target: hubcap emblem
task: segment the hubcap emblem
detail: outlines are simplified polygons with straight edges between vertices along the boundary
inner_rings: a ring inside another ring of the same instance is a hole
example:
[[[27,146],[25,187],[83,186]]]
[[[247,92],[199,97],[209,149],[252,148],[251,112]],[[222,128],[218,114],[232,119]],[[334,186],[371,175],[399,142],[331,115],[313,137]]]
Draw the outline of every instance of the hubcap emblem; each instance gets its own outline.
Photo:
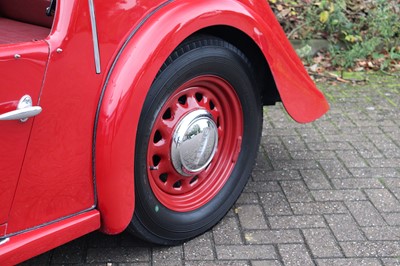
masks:
[[[218,144],[218,131],[217,126],[212,118],[211,114],[205,110],[201,109],[190,112],[181,119],[174,131],[171,147],[171,155],[173,166],[178,173],[184,176],[192,176],[198,174],[207,167],[212,160],[216,151]]]

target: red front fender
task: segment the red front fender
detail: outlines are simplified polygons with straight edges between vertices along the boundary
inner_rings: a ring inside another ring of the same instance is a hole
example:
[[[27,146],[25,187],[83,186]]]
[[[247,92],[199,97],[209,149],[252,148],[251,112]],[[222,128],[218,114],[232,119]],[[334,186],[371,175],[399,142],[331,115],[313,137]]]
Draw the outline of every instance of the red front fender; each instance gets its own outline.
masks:
[[[314,120],[327,111],[328,105],[324,97],[309,78],[300,61],[288,42],[268,5],[261,4],[257,9],[262,10],[262,15],[245,3],[229,0],[205,0],[203,1],[170,1],[156,9],[132,32],[117,56],[104,85],[96,122],[95,139],[95,168],[98,197],[98,207],[101,213],[103,231],[111,234],[118,233],[125,229],[131,219],[134,209],[134,150],[138,123],[142,106],[148,91],[160,67],[170,54],[185,38],[204,28],[217,25],[225,25],[237,28],[252,38],[260,47],[268,61],[283,102],[290,115],[298,122],[308,122]]]

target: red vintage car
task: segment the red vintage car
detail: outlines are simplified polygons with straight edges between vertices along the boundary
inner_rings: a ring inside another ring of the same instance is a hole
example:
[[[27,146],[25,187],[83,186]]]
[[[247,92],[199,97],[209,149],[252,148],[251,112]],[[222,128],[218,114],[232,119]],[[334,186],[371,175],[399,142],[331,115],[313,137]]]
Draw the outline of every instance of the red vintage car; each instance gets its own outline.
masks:
[[[0,0],[0,265],[15,264],[95,230],[110,234],[120,233],[127,228],[140,238],[162,245],[174,245],[203,233],[218,222],[232,206],[246,184],[259,146],[262,123],[262,106],[282,101],[289,115],[300,123],[313,121],[328,111],[328,103],[307,74],[275,18],[266,0],[115,0]]]

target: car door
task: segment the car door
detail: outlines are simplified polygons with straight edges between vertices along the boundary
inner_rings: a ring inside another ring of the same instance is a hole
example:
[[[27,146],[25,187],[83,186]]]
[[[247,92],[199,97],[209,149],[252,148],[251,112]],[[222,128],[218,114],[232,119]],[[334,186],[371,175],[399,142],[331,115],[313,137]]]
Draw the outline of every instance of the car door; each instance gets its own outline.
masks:
[[[6,231],[9,212],[17,185],[32,126],[34,121],[34,116],[40,114],[41,109],[38,105],[41,88],[48,58],[49,47],[46,41],[35,41],[15,44],[4,44],[0,45],[0,237],[4,235]],[[30,118],[23,119],[30,116]]]

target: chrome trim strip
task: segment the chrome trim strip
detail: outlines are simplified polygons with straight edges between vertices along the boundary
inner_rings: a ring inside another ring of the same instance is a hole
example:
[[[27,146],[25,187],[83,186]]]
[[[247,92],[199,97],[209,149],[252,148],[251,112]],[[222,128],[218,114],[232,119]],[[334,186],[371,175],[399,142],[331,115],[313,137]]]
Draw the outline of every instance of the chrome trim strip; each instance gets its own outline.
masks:
[[[6,243],[11,239],[9,238],[0,238],[0,246]]]
[[[94,53],[95,63],[96,73],[99,74],[101,73],[101,69],[100,56],[98,39],[96,22],[95,11],[93,0],[88,0],[89,2],[90,15],[92,31],[93,44],[94,48]]]

